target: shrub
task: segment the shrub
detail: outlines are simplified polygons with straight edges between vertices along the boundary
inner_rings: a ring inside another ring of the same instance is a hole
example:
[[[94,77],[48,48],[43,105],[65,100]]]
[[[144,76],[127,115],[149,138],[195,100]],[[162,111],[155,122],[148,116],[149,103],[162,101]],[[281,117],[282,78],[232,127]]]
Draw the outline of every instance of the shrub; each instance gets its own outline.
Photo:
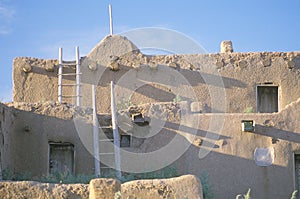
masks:
[[[213,188],[209,181],[209,176],[207,172],[205,171],[201,174],[200,178],[202,186],[203,194],[204,199],[213,199],[214,197]]]
[[[244,113],[253,113],[254,111],[253,107],[248,107],[244,109]]]

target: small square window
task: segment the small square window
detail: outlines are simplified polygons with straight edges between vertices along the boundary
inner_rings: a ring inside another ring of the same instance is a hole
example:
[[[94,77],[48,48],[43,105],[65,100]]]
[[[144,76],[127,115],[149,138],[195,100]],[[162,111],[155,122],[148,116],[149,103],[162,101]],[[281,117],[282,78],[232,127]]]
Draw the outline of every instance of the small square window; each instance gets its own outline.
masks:
[[[131,140],[131,136],[129,135],[120,135],[120,147],[130,147]]]
[[[245,132],[254,132],[255,128],[254,129],[255,125],[255,122],[252,120],[244,120],[240,121],[242,122],[242,131]]]

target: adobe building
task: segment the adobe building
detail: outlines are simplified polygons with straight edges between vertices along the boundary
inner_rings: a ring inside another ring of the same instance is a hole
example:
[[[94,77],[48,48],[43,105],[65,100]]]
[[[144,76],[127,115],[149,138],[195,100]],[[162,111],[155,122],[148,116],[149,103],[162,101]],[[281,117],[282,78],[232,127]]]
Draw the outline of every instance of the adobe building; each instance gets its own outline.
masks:
[[[221,53],[211,54],[176,55],[145,55],[131,42],[123,36],[114,35],[105,37],[86,57],[77,57],[77,62],[68,62],[61,60],[45,60],[36,58],[20,57],[14,59],[13,68],[13,103],[0,104],[0,122],[1,170],[8,169],[14,172],[29,172],[34,176],[40,176],[59,171],[67,171],[77,174],[91,174],[95,172],[94,155],[94,136],[92,84],[96,87],[96,103],[100,134],[113,141],[111,126],[111,80],[116,84],[114,92],[118,113],[118,121],[120,137],[120,168],[126,172],[137,171],[142,172],[142,167],[149,170],[168,165],[176,165],[178,174],[194,174],[200,177],[203,172],[208,173],[210,182],[214,187],[215,198],[234,198],[237,194],[245,192],[251,187],[251,196],[258,199],[277,198],[289,198],[292,192],[300,189],[300,110],[300,52],[256,52],[246,53],[234,52],[230,41],[222,42]],[[114,144],[102,142],[104,138],[99,138],[99,153],[101,171],[115,166]],[[149,154],[145,159],[136,159],[133,154]],[[161,158],[157,162],[151,155],[155,153]]]

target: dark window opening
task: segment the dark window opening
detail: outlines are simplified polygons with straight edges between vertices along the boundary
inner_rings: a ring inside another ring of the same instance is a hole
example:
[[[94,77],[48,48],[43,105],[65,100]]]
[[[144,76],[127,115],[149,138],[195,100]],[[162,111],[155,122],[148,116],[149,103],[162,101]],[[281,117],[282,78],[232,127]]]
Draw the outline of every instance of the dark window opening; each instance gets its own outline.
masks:
[[[74,174],[74,145],[69,143],[49,143],[49,172],[50,174],[63,173],[67,173]]]
[[[130,147],[131,140],[131,136],[129,135],[121,135],[120,138],[120,147]]]
[[[252,120],[244,120],[240,121],[242,122],[242,131],[247,132],[254,132],[255,124],[256,123]]]
[[[263,85],[257,87],[257,112],[262,113],[269,113],[278,112],[278,86],[271,86],[267,85],[263,86]]]

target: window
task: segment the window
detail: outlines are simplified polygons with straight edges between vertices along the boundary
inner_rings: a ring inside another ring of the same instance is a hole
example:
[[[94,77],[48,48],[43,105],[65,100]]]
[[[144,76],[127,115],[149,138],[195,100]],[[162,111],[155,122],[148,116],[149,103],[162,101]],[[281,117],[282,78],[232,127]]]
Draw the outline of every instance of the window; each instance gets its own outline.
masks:
[[[278,86],[276,86],[271,83],[267,84],[265,84],[257,86],[257,112],[262,113],[269,113],[278,112],[278,98],[279,100],[278,93]]]
[[[300,154],[294,154],[294,168],[295,168],[294,172],[295,186],[295,190],[296,190],[300,190]],[[300,198],[300,196],[299,191],[297,193],[297,198]]]
[[[129,135],[120,135],[120,147],[130,147],[131,140],[131,136]]]
[[[111,128],[106,128],[108,129],[103,130],[104,134],[104,136],[101,132],[100,136],[99,141],[100,139],[99,147],[101,147],[100,150],[102,150],[102,148],[106,150],[109,149],[110,146],[112,146],[111,143],[109,145],[109,141],[110,142],[114,143],[114,137],[113,132]],[[131,143],[131,135],[129,135],[123,132],[123,130],[121,133],[119,128],[119,133],[120,147],[130,147]],[[112,148],[111,150],[113,150]]]
[[[256,123],[252,120],[243,120],[241,121],[242,125],[242,131],[245,132],[254,132],[255,124]]]
[[[72,144],[68,143],[55,143],[51,142],[50,144],[49,142],[49,174],[60,173],[67,173],[74,174],[74,147]]]

